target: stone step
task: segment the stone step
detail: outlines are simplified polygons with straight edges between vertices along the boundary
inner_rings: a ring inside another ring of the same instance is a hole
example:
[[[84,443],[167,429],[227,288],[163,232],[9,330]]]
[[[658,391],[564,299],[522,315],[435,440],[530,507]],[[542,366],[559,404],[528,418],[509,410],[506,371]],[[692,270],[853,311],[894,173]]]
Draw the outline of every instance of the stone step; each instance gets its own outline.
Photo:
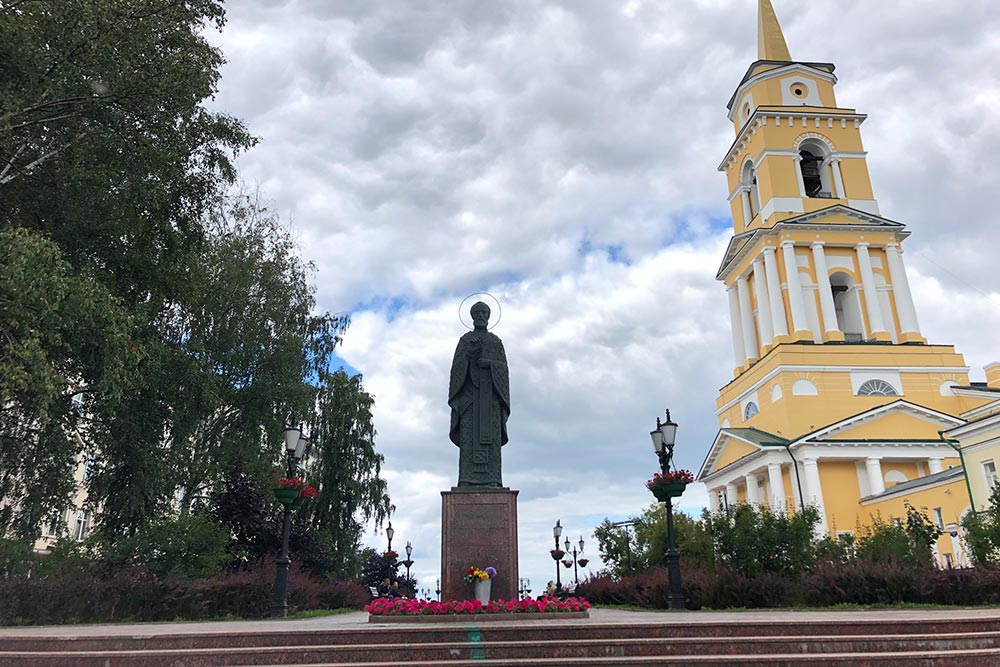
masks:
[[[610,624],[562,622],[490,624],[486,622],[450,625],[406,626],[371,626],[363,628],[306,630],[278,630],[265,632],[144,634],[139,629],[132,635],[74,636],[72,626],[59,627],[51,636],[0,636],[0,652],[41,651],[109,651],[286,646],[312,646],[382,644],[409,645],[423,643],[460,643],[469,641],[469,631],[478,632],[481,641],[595,640],[803,636],[820,637],[854,635],[868,636],[1000,632],[1000,618],[985,619],[896,620],[886,621],[868,619],[795,621],[778,623],[758,621],[714,622],[678,622],[673,619],[661,623]]]
[[[985,651],[1000,663],[1000,632],[873,636],[867,635],[704,638],[705,637],[520,641],[515,642],[495,641],[404,644],[396,641],[364,645],[275,645],[264,647],[249,647],[101,651],[40,651],[0,652],[0,665],[8,667],[221,667],[282,665],[292,662],[303,665],[365,665],[378,664],[407,665],[429,664],[452,665],[468,662],[496,661],[500,664],[570,664],[582,660],[612,661],[591,664],[616,664],[615,660],[639,658],[691,658],[699,656],[740,659],[759,664],[763,657],[805,658],[837,655],[896,656],[925,657],[936,653],[980,659],[979,651]]]

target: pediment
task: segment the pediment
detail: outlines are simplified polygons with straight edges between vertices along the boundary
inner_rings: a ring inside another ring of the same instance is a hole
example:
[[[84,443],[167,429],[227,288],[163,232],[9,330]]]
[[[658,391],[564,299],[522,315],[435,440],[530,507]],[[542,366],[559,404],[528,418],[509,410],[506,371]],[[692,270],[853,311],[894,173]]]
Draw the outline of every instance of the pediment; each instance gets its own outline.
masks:
[[[776,446],[784,446],[788,441],[772,434],[752,428],[736,428],[734,429],[723,429],[719,431],[697,476],[699,480],[750,456],[762,451],[766,448]]]
[[[808,443],[813,444],[852,441],[862,442],[867,441],[893,442],[900,441],[939,441],[939,432],[963,423],[961,419],[915,404],[900,400],[871,409],[839,421],[796,440],[795,445]]]

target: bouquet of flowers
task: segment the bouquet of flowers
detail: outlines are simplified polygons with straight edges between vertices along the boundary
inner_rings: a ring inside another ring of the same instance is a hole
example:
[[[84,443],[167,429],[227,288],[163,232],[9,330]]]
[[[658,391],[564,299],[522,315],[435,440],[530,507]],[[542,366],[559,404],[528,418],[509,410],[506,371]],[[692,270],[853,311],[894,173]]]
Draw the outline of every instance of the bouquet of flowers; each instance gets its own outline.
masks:
[[[472,584],[479,580],[486,580],[495,577],[497,573],[496,569],[492,567],[488,567],[484,569],[479,569],[471,565],[467,570],[463,578],[466,584]]]

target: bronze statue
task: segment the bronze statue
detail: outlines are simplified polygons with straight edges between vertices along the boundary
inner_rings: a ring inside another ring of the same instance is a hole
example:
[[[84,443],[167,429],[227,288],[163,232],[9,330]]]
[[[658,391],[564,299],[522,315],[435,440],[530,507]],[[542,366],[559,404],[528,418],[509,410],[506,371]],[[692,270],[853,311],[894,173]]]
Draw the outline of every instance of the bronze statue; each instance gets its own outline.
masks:
[[[457,345],[451,369],[448,404],[451,408],[450,439],[460,450],[458,487],[502,487],[501,470],[501,447],[508,442],[506,423],[510,412],[508,367],[502,340],[487,330],[490,308],[483,302],[476,302],[470,310],[475,329],[463,335]]]

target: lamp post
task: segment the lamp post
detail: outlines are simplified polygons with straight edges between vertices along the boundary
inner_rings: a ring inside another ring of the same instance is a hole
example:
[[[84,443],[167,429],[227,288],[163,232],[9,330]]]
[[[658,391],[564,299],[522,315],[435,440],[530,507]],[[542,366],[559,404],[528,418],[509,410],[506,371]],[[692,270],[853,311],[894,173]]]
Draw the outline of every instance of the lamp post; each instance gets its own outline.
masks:
[[[394,529],[392,528],[391,519],[388,523],[388,526],[386,530],[386,534],[388,541],[387,551],[392,551],[391,547],[392,541],[394,534]]]
[[[668,592],[667,596],[668,608],[672,610],[685,610],[685,599],[681,581],[679,555],[676,548],[673,518],[672,498],[667,496],[665,502],[666,506],[668,541],[666,556],[668,575]],[[658,457],[662,475],[667,475],[672,462],[677,426],[671,419],[669,410],[666,410],[666,423],[662,423],[657,417],[656,429],[650,432],[654,450]]]
[[[562,533],[561,520],[558,520],[553,528],[554,543],[556,551],[560,551],[559,539]],[[561,591],[562,587],[561,585],[559,565],[559,558],[556,558],[555,566],[557,578],[556,581],[556,587],[557,593]]]
[[[441,581],[439,577],[436,581],[436,584],[435,593],[439,602],[441,601],[440,595],[441,593]]]
[[[413,549],[410,541],[407,541],[405,548],[405,551],[407,555],[407,559],[401,562],[406,568],[406,578],[409,583],[410,577],[410,569],[414,562],[411,557]]]
[[[627,570],[630,574],[633,570],[630,545],[631,534],[629,532],[629,528],[634,527],[634,520],[624,520],[626,521],[616,522],[611,525],[623,528],[625,533],[625,546],[627,561]]]
[[[568,536],[564,542],[567,554],[572,554],[573,558],[572,562],[574,570],[574,585],[577,586],[579,585],[577,564],[583,567],[587,567],[589,559],[585,558],[577,558],[584,552],[584,541],[581,535],[578,543],[579,551],[575,545],[571,548],[571,544]],[[568,566],[568,559],[563,563]]]
[[[287,596],[288,574],[290,562],[289,553],[289,541],[292,507],[291,502],[285,502],[284,509],[281,552],[277,562],[272,611],[272,617],[286,617],[288,610]],[[287,464],[287,478],[296,477],[298,462],[302,457],[308,440],[302,433],[301,423],[299,426],[290,426],[285,429],[284,434]]]
[[[519,578],[519,594],[522,599],[530,595],[531,591],[530,585],[531,586],[529,578]]]

